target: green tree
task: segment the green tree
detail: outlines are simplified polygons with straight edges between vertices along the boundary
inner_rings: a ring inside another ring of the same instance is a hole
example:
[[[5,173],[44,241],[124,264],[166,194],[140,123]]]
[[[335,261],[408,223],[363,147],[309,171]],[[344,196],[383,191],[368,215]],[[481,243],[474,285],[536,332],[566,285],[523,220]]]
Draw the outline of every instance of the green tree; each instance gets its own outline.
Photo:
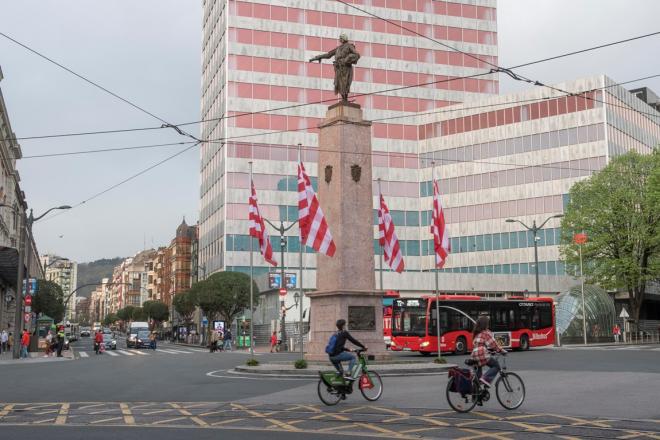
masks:
[[[195,291],[189,289],[189,291],[177,294],[174,296],[173,303],[174,310],[180,315],[184,322],[188,323],[192,320],[194,313],[196,309],[196,298]]]
[[[117,311],[117,315],[119,319],[125,322],[127,322],[133,319],[133,315],[135,307],[133,306],[127,306]]]
[[[106,316],[103,321],[103,325],[105,326],[109,326],[113,324],[120,319],[119,318],[116,314],[109,313],[111,314],[106,315]]]
[[[578,247],[572,240],[574,233],[585,232],[589,238],[582,248],[585,275],[588,283],[596,283],[609,290],[623,290],[627,292],[631,318],[638,322],[640,311],[644,298],[648,281],[660,278],[660,192],[658,188],[660,164],[660,153],[656,151],[648,156],[632,152],[615,158],[602,170],[588,179],[577,183],[570,189],[570,200],[562,222],[562,241],[561,252],[569,271],[575,274],[579,265]]]
[[[234,272],[218,272],[204,280],[195,284],[192,289],[195,293],[197,297],[197,304],[202,310],[210,322],[216,319],[219,315],[230,325],[237,316],[249,305],[250,277],[244,273]],[[254,304],[256,307],[258,300],[258,288],[254,282]],[[210,336],[211,326],[209,324],[208,331]]]
[[[38,279],[38,290],[33,297],[32,308],[34,312],[38,314],[41,313],[51,317],[57,323],[63,320],[65,311],[64,306],[64,295],[60,286],[53,282],[43,279]]]
[[[132,309],[131,320],[134,321],[147,321],[148,317],[147,313],[143,307],[135,307]]]
[[[144,302],[142,307],[144,311],[148,318],[154,321],[154,328],[159,327],[161,323],[168,320],[170,311],[168,306],[164,303],[160,301],[150,300]]]

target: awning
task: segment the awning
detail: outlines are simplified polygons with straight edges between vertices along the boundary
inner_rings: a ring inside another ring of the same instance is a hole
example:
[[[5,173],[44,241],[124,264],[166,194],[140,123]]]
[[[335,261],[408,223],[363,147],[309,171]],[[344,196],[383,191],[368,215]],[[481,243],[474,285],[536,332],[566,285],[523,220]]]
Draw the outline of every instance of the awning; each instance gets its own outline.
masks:
[[[16,248],[0,247],[0,279],[5,284],[10,286],[16,291],[16,287],[18,266],[18,252]]]

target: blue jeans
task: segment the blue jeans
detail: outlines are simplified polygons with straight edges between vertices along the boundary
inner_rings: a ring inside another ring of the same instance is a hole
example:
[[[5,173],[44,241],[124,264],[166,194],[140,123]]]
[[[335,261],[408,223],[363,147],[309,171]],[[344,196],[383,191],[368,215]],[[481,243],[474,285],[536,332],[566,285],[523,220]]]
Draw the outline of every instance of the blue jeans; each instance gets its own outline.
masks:
[[[21,346],[21,350],[20,355],[21,358],[28,358],[28,347],[26,346]]]
[[[341,363],[343,361],[349,361],[349,373],[352,373],[354,367],[356,363],[356,359],[355,355],[354,355],[349,352],[345,351],[333,356],[328,357],[332,363],[335,367],[339,373],[343,374],[343,369]]]
[[[493,379],[495,378],[497,374],[500,370],[500,366],[499,363],[495,357],[491,357],[488,361],[486,365],[490,367],[485,374],[483,374],[482,378],[486,380],[488,383],[492,383]]]
[[[232,350],[231,339],[227,340],[225,340],[224,343],[223,349],[227,351],[231,351]]]

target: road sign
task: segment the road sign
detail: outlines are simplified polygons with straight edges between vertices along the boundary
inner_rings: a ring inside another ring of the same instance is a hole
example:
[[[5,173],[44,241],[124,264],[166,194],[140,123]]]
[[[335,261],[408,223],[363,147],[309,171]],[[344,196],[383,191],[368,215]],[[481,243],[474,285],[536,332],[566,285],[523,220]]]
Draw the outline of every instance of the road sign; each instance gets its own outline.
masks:
[[[24,316],[24,320],[26,323],[30,322],[31,317],[31,313],[25,313]]]
[[[27,306],[31,306],[32,302],[32,297],[31,295],[27,295],[25,298],[25,305]]]
[[[619,316],[620,318],[624,318],[625,319],[629,318],[629,315],[626,309],[624,308],[623,307]]]
[[[274,273],[269,273],[269,286],[274,289],[282,287],[281,284],[281,273],[276,273],[272,272]],[[297,283],[297,277],[295,273],[285,273],[286,281],[286,288],[291,289],[295,288]]]
[[[38,292],[38,286],[37,279],[35,278],[30,278],[29,283],[30,281],[30,294],[34,294]],[[23,280],[23,283],[22,292],[25,297],[26,293],[27,280]]]
[[[586,243],[587,241],[587,235],[584,233],[577,233],[576,235],[575,233],[573,239],[576,244],[580,244],[581,245]]]
[[[282,288],[280,289],[279,290],[279,294],[281,298],[282,298],[286,297],[287,293],[287,289],[283,288]]]
[[[24,310],[26,313],[30,313],[31,311],[31,306],[27,305],[29,306],[25,306]]]

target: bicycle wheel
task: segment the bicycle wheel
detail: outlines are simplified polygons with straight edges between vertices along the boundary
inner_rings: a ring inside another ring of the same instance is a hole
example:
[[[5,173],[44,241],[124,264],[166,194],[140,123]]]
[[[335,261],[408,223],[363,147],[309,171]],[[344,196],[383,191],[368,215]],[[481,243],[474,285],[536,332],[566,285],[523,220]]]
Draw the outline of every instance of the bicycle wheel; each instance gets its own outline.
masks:
[[[336,389],[325,384],[323,380],[320,379],[317,386],[318,395],[321,401],[326,405],[331,406],[336,405],[340,401],[342,397],[340,393]]]
[[[381,378],[378,373],[372,371],[366,372],[359,378],[359,387],[362,394],[365,399],[371,401],[375,401],[379,399],[382,395],[383,389],[383,384]],[[369,379],[369,383],[363,386],[362,376],[367,375]]]
[[[473,386],[474,394],[461,395],[461,393],[450,391],[455,388],[453,386],[454,378],[452,377],[447,384],[446,393],[447,400],[451,408],[455,411],[461,413],[466,413],[472,410],[477,405],[478,399],[477,391],[478,389],[478,384],[474,382]]]
[[[495,385],[497,399],[504,408],[508,410],[513,410],[519,408],[523,403],[525,396],[525,387],[521,378],[516,373],[507,373],[500,376]]]

